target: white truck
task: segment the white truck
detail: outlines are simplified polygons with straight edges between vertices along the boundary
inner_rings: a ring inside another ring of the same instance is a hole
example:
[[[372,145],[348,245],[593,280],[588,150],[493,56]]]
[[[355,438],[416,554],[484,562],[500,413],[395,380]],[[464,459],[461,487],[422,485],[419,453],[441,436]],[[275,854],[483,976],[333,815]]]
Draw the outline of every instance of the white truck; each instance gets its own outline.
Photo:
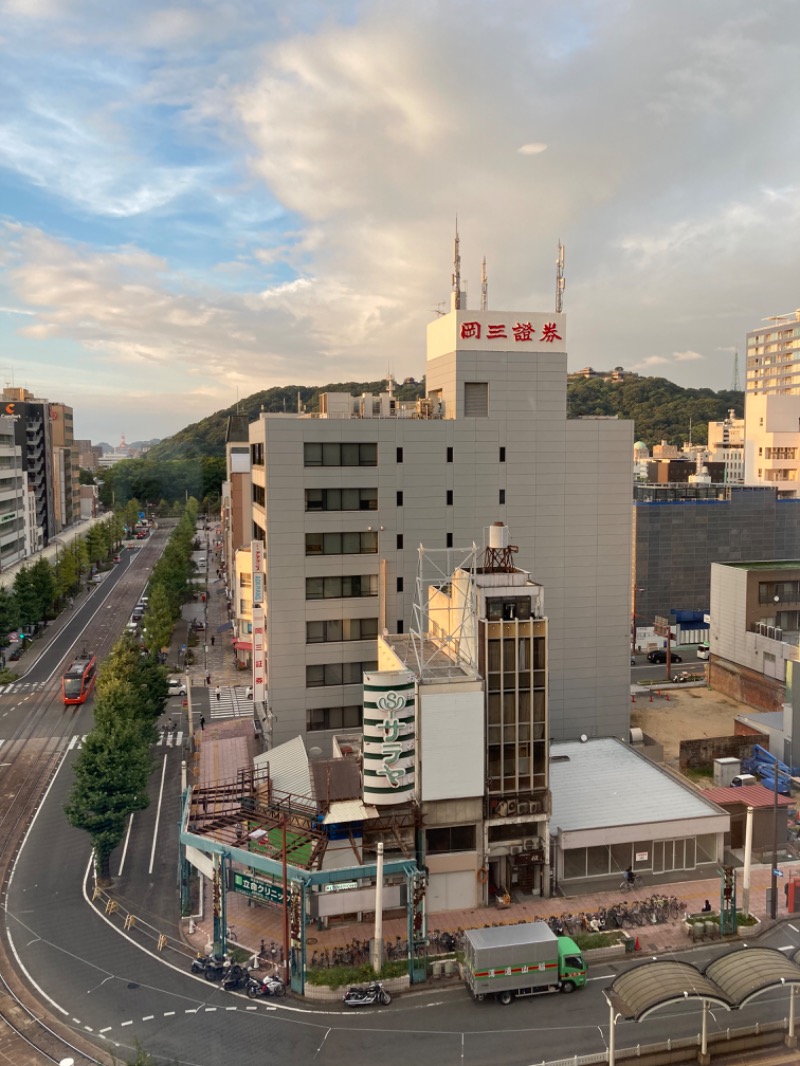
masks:
[[[572,992],[586,984],[586,966],[579,948],[571,938],[554,934],[545,922],[535,921],[516,925],[467,930],[465,934],[464,976],[467,986],[475,999],[481,1001],[488,995],[494,995],[499,1002],[506,1005],[514,998],[555,991]]]

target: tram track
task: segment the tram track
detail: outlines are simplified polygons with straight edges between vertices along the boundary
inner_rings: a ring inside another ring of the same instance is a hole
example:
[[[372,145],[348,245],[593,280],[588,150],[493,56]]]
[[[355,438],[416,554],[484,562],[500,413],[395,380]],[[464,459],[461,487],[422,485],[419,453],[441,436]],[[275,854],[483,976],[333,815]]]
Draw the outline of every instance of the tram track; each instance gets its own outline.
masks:
[[[31,711],[20,718],[0,747],[0,970],[0,1065],[33,1066],[73,1059],[76,1066],[109,1066],[117,1061],[91,1045],[43,1006],[17,973],[7,929],[7,891],[14,863],[27,831],[48,788],[69,751],[73,738],[91,730],[91,701],[74,708],[62,705],[59,680],[78,645],[91,646],[99,661],[109,653],[167,541],[167,531],[158,531],[140,548],[130,565],[104,597],[101,586],[60,624],[54,624],[49,644],[19,681],[48,670],[44,687],[32,691],[22,702],[32,701]],[[97,607],[88,614],[85,626],[75,635],[66,652],[53,649],[74,621],[97,597]]]

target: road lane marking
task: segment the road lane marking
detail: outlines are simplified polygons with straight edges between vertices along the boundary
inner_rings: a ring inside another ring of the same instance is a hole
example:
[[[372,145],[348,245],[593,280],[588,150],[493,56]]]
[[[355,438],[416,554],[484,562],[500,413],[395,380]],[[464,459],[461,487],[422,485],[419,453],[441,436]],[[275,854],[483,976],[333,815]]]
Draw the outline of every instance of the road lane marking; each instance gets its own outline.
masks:
[[[799,931],[797,927],[796,927],[790,923],[788,923],[788,927],[793,930],[791,931],[797,932]]]
[[[142,1021],[146,1021],[155,1019],[154,1018],[153,1014],[148,1016],[143,1016]]]
[[[128,1021],[125,1021],[121,1023],[121,1027],[124,1027],[129,1026],[133,1024],[132,1020]]]
[[[134,812],[131,812],[128,822],[128,825],[125,837],[125,841],[119,867],[117,877],[121,876],[123,870],[128,847],[131,832],[132,824],[134,817]]]
[[[163,760],[162,775],[159,793],[156,817],[154,826],[149,873],[153,873],[158,830],[162,805],[165,782],[165,776],[167,765],[167,755],[165,755]]]
[[[106,1033],[111,1030],[112,1026],[110,1026],[103,1029],[99,1030],[99,1035],[102,1035]]]

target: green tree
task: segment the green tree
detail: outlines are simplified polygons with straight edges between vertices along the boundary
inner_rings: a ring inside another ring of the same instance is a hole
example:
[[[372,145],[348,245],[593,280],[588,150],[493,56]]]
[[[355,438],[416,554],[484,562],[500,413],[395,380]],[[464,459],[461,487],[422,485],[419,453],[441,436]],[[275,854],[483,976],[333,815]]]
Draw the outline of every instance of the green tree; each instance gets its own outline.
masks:
[[[37,602],[39,619],[45,619],[49,616],[53,617],[53,609],[55,605],[57,586],[53,569],[46,558],[40,557],[30,569],[31,582]]]
[[[149,750],[142,741],[142,733],[139,723],[125,718],[109,718],[101,728],[95,728],[86,737],[76,760],[73,786],[65,811],[70,824],[87,832],[92,842],[97,880],[101,883],[110,882],[110,856],[122,839],[127,816],[134,811],[144,809],[149,803],[146,786],[151,767]]]
[[[13,585],[13,593],[16,605],[18,621],[21,626],[32,625],[36,624],[41,618],[39,599],[30,568],[23,566],[16,573]]]
[[[19,624],[17,603],[14,596],[4,587],[0,585],[0,639],[4,639],[7,634],[17,628]]]

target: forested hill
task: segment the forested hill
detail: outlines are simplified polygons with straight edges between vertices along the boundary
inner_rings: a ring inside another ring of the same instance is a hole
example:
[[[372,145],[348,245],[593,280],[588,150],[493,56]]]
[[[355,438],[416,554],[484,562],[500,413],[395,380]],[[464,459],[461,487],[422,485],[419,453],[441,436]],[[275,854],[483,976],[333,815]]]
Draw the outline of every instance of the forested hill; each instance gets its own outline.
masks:
[[[635,421],[634,437],[651,447],[663,440],[678,445],[688,439],[690,423],[694,443],[705,443],[708,421],[721,421],[732,407],[740,418],[743,412],[743,393],[729,390],[691,389],[681,387],[663,378],[649,378],[632,375],[617,383],[598,378],[571,380],[568,384],[568,417],[575,418],[585,415],[616,416]],[[256,393],[189,426],[154,446],[146,455],[151,461],[223,455],[228,417],[238,414],[245,417],[248,422],[256,419],[262,410],[270,413],[298,411],[298,398],[308,412],[318,410],[320,394],[326,392],[347,392],[353,395],[384,392],[387,384],[383,380],[375,382],[349,382],[317,386],[294,386],[276,387]],[[424,394],[424,382],[395,386],[395,396],[402,401],[413,401]]]

